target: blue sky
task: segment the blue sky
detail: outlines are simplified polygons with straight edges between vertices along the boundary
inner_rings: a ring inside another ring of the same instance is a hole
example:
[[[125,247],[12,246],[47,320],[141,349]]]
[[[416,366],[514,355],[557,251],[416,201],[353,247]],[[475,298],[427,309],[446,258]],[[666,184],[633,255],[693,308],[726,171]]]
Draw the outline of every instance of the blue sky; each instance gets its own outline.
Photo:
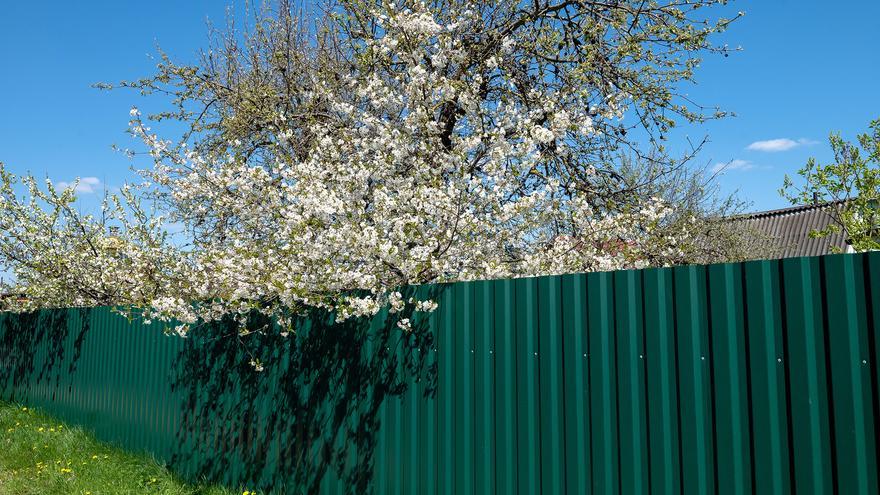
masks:
[[[785,173],[793,174],[811,156],[828,160],[827,134],[835,129],[850,137],[865,129],[869,121],[880,116],[880,32],[875,24],[880,17],[880,1],[856,0],[838,4],[816,0],[740,0],[725,8],[731,16],[740,9],[747,14],[718,40],[744,49],[728,58],[708,57],[697,74],[697,85],[686,90],[696,101],[735,112],[738,116],[703,125],[685,127],[670,135],[670,148],[682,148],[686,136],[696,141],[707,135],[711,141],[697,161],[710,166],[731,161],[733,166],[718,180],[726,192],[737,190],[757,210],[787,206],[777,192]],[[137,78],[152,73],[157,44],[180,61],[192,60],[206,40],[206,19],[222,23],[227,2],[200,0],[185,1],[153,0],[149,2],[92,1],[88,2],[0,2],[0,158],[13,172],[29,172],[67,182],[78,176],[93,178],[82,189],[83,202],[88,205],[106,184],[113,187],[131,178],[129,159],[111,149],[112,144],[126,145],[128,111],[133,104],[148,112],[158,104],[128,91],[103,92],[90,87],[93,83]]]

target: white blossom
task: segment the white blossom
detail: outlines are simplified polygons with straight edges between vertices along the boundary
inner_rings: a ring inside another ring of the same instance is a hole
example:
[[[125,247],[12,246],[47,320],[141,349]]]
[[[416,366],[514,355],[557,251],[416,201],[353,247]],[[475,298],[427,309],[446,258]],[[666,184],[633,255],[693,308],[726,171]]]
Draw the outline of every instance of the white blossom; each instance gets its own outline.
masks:
[[[604,211],[587,185],[602,182],[597,157],[614,150],[604,144],[619,139],[617,126],[640,95],[591,80],[588,64],[569,70],[575,84],[563,85],[535,75],[516,64],[536,46],[539,30],[485,32],[482,5],[455,2],[445,10],[418,2],[370,4],[361,14],[378,29],[346,41],[339,62],[345,70],[297,74],[309,89],[297,93],[293,108],[268,109],[258,125],[265,145],[255,156],[243,136],[224,135],[221,152],[209,152],[164,138],[143,121],[137,108],[130,109],[131,133],[141,139],[155,164],[141,172],[142,182],[108,199],[100,220],[73,212],[74,191],[56,191],[29,178],[20,180],[4,170],[0,199],[1,253],[16,274],[18,289],[28,296],[12,309],[49,306],[126,305],[139,309],[148,320],[174,321],[174,332],[185,336],[193,325],[232,316],[241,322],[254,310],[276,318],[284,336],[292,332],[289,309],[320,308],[335,311],[337,321],[375,315],[384,306],[403,316],[407,307],[399,288],[416,284],[640,267],[649,259],[661,264],[681,254],[689,231],[670,238],[662,228],[672,209],[660,200],[627,196],[625,209]],[[409,300],[414,311],[431,312],[438,307],[434,300]],[[170,223],[184,226],[183,243],[177,244],[165,228]],[[492,41],[491,51],[470,52],[472,42],[478,38]],[[603,31],[584,15],[584,30],[603,41]],[[109,241],[108,219],[121,227]],[[402,317],[397,326],[409,332],[410,321]],[[306,143],[294,154],[289,148],[301,140]],[[157,205],[157,212],[140,207],[141,202]],[[23,185],[32,201],[18,194]],[[263,367],[256,359],[250,363],[259,372]]]

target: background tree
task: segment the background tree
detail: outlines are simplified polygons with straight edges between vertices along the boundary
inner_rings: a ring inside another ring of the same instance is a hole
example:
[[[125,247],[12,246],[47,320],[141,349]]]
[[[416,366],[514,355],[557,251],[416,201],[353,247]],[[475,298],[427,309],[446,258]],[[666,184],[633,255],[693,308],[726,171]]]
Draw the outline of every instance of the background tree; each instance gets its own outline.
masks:
[[[744,223],[731,220],[744,212],[749,205],[735,194],[722,194],[717,182],[718,172],[714,172],[707,166],[696,166],[692,163],[698,150],[683,159],[671,164],[669,159],[653,155],[641,158],[622,154],[615,169],[621,183],[617,194],[660,198],[667,204],[675,206],[661,225],[662,236],[671,237],[687,232],[689,236],[682,236],[677,249],[678,257],[670,264],[704,264],[774,258],[779,255],[768,235]],[[665,264],[658,261],[651,265]]]
[[[869,126],[869,131],[857,136],[857,143],[845,141],[838,132],[831,134],[829,140],[834,156],[833,163],[820,165],[815,158],[810,158],[805,166],[797,172],[802,181],[799,186],[787,175],[780,193],[793,204],[831,203],[826,211],[833,220],[825,229],[811,231],[810,235],[817,237],[825,236],[833,232],[844,232],[848,241],[856,251],[863,251],[880,249],[880,181],[880,120],[874,120]]]

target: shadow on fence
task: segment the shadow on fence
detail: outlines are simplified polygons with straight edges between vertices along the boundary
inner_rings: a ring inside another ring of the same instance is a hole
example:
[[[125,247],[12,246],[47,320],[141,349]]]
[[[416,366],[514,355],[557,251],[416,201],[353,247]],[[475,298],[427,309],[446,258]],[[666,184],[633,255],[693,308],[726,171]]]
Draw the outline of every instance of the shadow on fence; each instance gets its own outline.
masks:
[[[50,309],[29,313],[0,315],[0,355],[2,359],[0,370],[0,396],[13,401],[23,399],[16,396],[16,391],[23,392],[38,386],[49,387],[51,400],[55,400],[58,393],[62,392],[62,379],[76,372],[78,362],[81,355],[83,342],[90,329],[91,308],[79,308],[75,309]],[[38,358],[37,352],[42,353]]]
[[[156,325],[133,330],[126,318],[105,309],[93,315],[93,309],[63,309],[0,315],[0,398],[47,407],[49,412],[97,430],[100,436],[133,448],[148,448],[188,479],[202,479],[283,492],[315,493],[330,478],[350,494],[370,491],[382,402],[401,395],[416,382],[430,399],[436,392],[437,366],[427,358],[435,340],[423,312],[414,315],[410,304],[403,312],[335,322],[332,312],[316,311],[294,318],[294,332],[284,337],[264,316],[252,315],[244,326],[250,332],[240,333],[238,324],[230,320],[198,326],[183,340],[155,338]],[[88,383],[97,395],[110,394],[123,400],[113,412],[97,409],[82,389],[71,390]],[[150,425],[175,424],[167,432],[159,426],[149,448],[136,430]],[[145,359],[96,362],[121,349],[124,353],[150,353]],[[89,337],[85,375],[77,374],[84,343],[96,319],[100,331]],[[400,331],[395,324],[404,317],[413,322],[411,332]],[[148,412],[158,402],[177,405]],[[86,417],[76,415],[66,418],[69,411],[90,411]],[[120,427],[106,427],[111,433],[100,435],[104,421]],[[264,368],[257,372],[250,362],[258,360]],[[56,404],[69,404],[58,410]]]
[[[436,389],[436,363],[427,362],[428,349],[433,346],[433,336],[426,321],[409,311],[391,315],[381,314],[371,321],[363,318],[334,323],[332,314],[316,311],[295,320],[295,333],[283,337],[277,330],[257,332],[273,326],[264,317],[254,316],[246,323],[251,333],[236,336],[238,325],[228,320],[192,330],[176,362],[171,386],[183,399],[183,414],[177,435],[179,448],[170,461],[191,476],[284,491],[292,489],[315,494],[327,477],[333,478],[350,493],[367,493],[371,482],[381,403],[388,397],[403,395],[411,383],[427,381],[426,394],[433,396]],[[395,326],[400,317],[414,321],[412,332],[403,332]],[[259,360],[264,370],[256,372],[250,361]]]

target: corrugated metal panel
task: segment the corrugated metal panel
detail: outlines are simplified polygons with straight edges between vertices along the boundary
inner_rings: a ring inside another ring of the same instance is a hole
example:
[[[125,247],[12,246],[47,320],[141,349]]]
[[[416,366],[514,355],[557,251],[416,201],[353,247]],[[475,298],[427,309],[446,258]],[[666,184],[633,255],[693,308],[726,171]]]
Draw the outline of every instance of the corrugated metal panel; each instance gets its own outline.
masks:
[[[521,493],[695,493],[877,493],[880,326],[880,252],[717,265],[465,283],[414,288],[419,298],[434,297],[441,303],[437,313],[412,315],[413,333],[400,332],[386,309],[369,321],[333,325],[326,314],[299,321],[295,336],[255,335],[244,347],[215,328],[183,339],[163,335],[161,326],[132,323],[104,308],[43,311],[27,315],[0,314],[0,396],[43,408],[127,448],[152,452],[188,479],[205,477],[248,488],[273,488],[280,493]],[[256,374],[247,364],[253,355],[266,363],[266,371]]]
[[[561,309],[560,282],[559,277],[544,277],[537,279],[537,321],[540,411],[540,423],[538,427],[540,434],[541,493],[563,493],[565,489],[564,468],[565,445],[564,428],[563,378],[562,342],[563,336],[560,318]]]
[[[710,363],[714,386],[714,415],[717,476],[718,494],[739,494],[752,492],[751,476],[748,379],[745,372],[746,368],[745,324],[743,312],[742,281],[736,265],[716,265],[708,267],[708,298],[712,363]]]
[[[649,437],[649,464],[652,475],[652,493],[680,493],[681,487],[682,460],[680,455],[678,373],[676,354],[675,321],[673,301],[672,269],[650,269],[642,272],[645,290],[644,307],[646,327],[646,341],[648,369]]]
[[[564,414],[565,450],[565,485],[568,493],[590,493],[591,471],[591,449],[589,375],[588,344],[586,334],[586,277],[582,275],[567,275],[560,278],[561,286],[561,306]]]
[[[645,358],[643,313],[642,308],[642,287],[640,273],[635,271],[614,272],[614,289],[617,362],[618,367],[617,398],[619,406],[620,465],[621,493],[645,493],[648,488],[649,477],[647,457],[647,403],[645,385]]]
[[[494,306],[492,282],[482,281],[474,283],[474,369],[475,419],[474,468],[475,478],[474,487],[475,493],[495,493],[495,483],[494,468],[496,462],[494,418],[495,414],[495,401],[494,386],[495,378]],[[411,493],[417,493],[414,489]]]
[[[788,333],[788,356],[791,393],[791,412],[792,430],[798,434],[792,436],[795,482],[799,493],[817,494],[832,493],[831,450],[829,428],[829,403],[825,362],[826,349],[823,334],[823,294],[821,286],[817,258],[799,258],[782,261],[783,286],[785,290],[784,310]]]
[[[755,479],[755,492],[760,493],[791,493],[788,462],[790,451],[786,419],[785,360],[783,345],[783,331],[780,319],[781,304],[778,298],[779,290],[777,262],[755,261],[744,265],[745,281],[746,337],[749,343],[748,350],[750,369]]]
[[[710,493],[714,487],[714,465],[711,417],[711,387],[709,369],[711,358],[708,351],[708,337],[706,316],[705,283],[705,267],[695,266],[673,268],[674,302],[676,323],[680,402],[680,438],[683,473],[682,479],[683,489],[686,493]]]
[[[874,430],[874,417],[871,405],[871,372],[868,364],[873,362],[868,343],[868,333],[863,317],[863,303],[861,263],[861,257],[833,257],[826,262],[826,290],[828,307],[835,308],[828,313],[829,327],[836,330],[829,333],[830,372],[832,381],[832,405],[834,417],[838,477],[842,493],[878,493],[877,480],[876,449]]]
[[[496,493],[516,493],[519,482],[517,463],[518,452],[517,447],[517,386],[516,382],[517,368],[517,342],[515,333],[516,323],[514,308],[516,304],[513,279],[491,282],[494,290],[495,302],[494,308],[495,336],[495,394],[494,398],[495,408],[494,424],[496,443],[496,462],[494,466],[496,485]]]
[[[517,417],[517,449],[518,493],[540,493],[541,470],[540,457],[540,434],[539,381],[537,327],[537,307],[536,280],[532,278],[514,280],[515,305],[516,375]]]

